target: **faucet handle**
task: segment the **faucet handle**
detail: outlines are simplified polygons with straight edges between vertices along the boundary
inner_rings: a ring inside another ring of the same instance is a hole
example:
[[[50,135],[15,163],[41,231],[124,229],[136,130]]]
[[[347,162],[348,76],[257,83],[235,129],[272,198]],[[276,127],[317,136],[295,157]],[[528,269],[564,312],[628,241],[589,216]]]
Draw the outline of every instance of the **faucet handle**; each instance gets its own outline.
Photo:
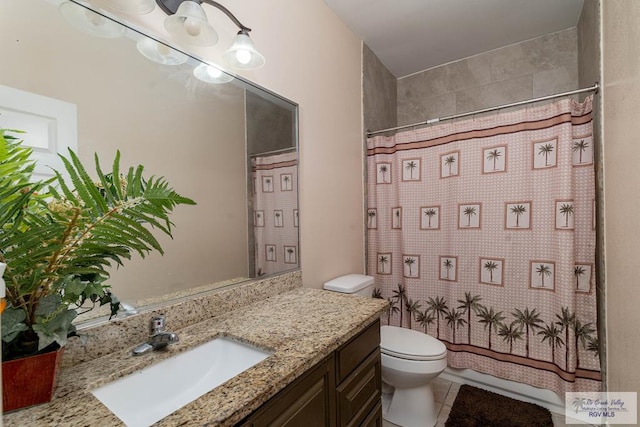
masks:
[[[159,316],[155,316],[150,319],[149,328],[149,335],[152,336],[165,331],[165,316],[161,315],[157,315]]]

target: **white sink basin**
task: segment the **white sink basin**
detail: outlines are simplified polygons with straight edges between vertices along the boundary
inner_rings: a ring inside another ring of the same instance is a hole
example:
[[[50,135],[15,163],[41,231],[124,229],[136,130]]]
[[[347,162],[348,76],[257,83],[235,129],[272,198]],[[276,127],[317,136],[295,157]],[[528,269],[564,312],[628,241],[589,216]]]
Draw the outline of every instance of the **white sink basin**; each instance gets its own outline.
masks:
[[[129,427],[148,426],[152,424],[270,356],[273,353],[224,337],[219,337],[188,351],[182,353],[91,391],[99,400]]]

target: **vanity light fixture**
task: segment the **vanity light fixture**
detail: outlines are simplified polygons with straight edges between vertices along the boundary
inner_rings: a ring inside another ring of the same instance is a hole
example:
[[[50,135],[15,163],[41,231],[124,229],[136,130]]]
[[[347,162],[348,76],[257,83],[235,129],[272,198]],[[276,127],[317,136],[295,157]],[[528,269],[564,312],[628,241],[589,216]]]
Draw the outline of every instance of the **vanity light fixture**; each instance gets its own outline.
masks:
[[[106,38],[118,38],[124,36],[126,30],[124,26],[109,19],[97,12],[90,9],[88,3],[84,2],[78,2],[79,4],[69,1],[64,1],[58,7],[59,13],[74,27],[86,33],[96,36]]]
[[[251,29],[242,24],[226,7],[213,0],[155,0],[161,9],[169,15],[164,22],[165,29],[180,42],[198,46],[211,46],[218,42],[217,33],[207,20],[206,13],[200,4],[205,3],[218,9],[231,19],[240,30],[236,36],[231,47],[223,56],[230,66],[239,69],[247,70],[260,68],[265,64],[265,58],[257,50],[249,36]]]

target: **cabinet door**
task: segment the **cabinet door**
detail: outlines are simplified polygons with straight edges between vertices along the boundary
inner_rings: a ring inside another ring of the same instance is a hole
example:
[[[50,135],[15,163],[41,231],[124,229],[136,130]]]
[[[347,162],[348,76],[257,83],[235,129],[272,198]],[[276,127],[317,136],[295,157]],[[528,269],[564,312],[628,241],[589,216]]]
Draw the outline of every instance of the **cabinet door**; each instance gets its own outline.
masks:
[[[338,427],[354,427],[366,425],[370,425],[372,422],[365,422],[373,411],[376,406],[381,404],[381,360],[380,351],[376,349],[347,377],[343,383],[338,386],[336,391],[337,401]]]
[[[241,424],[244,427],[335,427],[335,386],[334,359],[332,355],[279,393],[251,416],[246,422]]]

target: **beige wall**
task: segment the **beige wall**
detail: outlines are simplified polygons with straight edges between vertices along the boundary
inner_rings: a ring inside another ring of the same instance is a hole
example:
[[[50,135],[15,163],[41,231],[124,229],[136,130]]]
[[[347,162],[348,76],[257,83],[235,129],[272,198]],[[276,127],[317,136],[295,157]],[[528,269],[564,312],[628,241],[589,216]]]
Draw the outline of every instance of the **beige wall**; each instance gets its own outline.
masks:
[[[640,211],[640,176],[638,172],[640,121],[640,37],[640,2],[625,0],[602,0],[603,84],[602,98],[603,102],[605,225],[606,285],[607,347],[607,383],[609,391],[621,391],[640,392],[640,334],[639,319],[640,295],[637,270],[640,251],[640,215],[635,214]]]

